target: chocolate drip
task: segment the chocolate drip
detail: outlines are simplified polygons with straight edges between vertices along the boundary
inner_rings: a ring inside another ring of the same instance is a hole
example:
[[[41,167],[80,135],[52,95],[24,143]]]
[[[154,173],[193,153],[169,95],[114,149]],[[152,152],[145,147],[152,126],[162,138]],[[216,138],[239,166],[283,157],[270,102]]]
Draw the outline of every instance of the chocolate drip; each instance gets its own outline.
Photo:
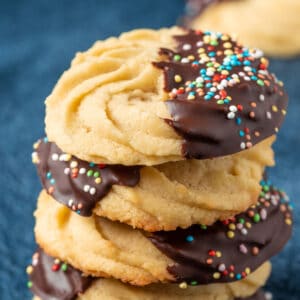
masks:
[[[107,195],[113,184],[129,186],[132,187],[138,184],[140,177],[140,166],[105,165],[101,165],[87,162],[65,153],[58,148],[56,144],[47,141],[47,138],[39,141],[35,145],[35,151],[33,154],[33,160],[36,164],[39,176],[43,186],[47,191],[51,195],[59,202],[69,207],[78,213],[83,216],[90,216],[97,202]]]
[[[250,208],[245,212],[240,214],[232,219],[223,222],[219,221],[211,226],[206,226],[194,225],[186,229],[178,229],[174,231],[153,233],[149,238],[158,249],[176,263],[168,267],[168,271],[175,277],[177,282],[186,282],[193,285],[200,284],[206,284],[218,282],[232,282],[243,278],[255,270],[262,264],[274,255],[279,252],[288,240],[291,234],[291,209],[288,203],[288,199],[284,193],[263,182],[263,190],[261,195],[256,206]],[[264,190],[271,190],[266,193]]]
[[[277,80],[275,76],[267,71],[268,62],[258,50],[244,48],[228,36],[215,33],[195,31],[189,30],[186,34],[174,37],[177,43],[177,48],[175,52],[169,49],[161,49],[160,54],[167,59],[153,64],[164,71],[165,91],[169,92],[170,99],[165,102],[172,118],[165,121],[171,126],[183,137],[184,141],[182,148],[182,154],[187,158],[205,159],[232,154],[252,146],[277,132],[283,121],[287,104],[287,96],[282,87],[282,83]]]
[[[76,299],[77,295],[84,292],[91,284],[93,280],[91,277],[84,277],[80,271],[47,255],[43,250],[39,249],[33,256],[32,265],[27,268],[27,272],[29,276],[28,286],[34,294],[43,300],[71,300]]]
[[[266,300],[266,297],[264,291],[261,289],[259,289],[256,293],[251,296],[244,298],[235,298],[235,300]]]

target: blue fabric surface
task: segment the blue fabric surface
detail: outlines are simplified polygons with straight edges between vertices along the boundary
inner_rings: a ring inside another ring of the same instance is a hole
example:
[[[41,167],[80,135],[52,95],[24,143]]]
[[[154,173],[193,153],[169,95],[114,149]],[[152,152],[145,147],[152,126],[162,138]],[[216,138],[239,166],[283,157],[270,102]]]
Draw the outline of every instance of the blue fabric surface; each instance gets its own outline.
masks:
[[[31,145],[38,138],[43,136],[44,100],[49,93],[62,71],[69,66],[70,61],[76,51],[87,49],[95,40],[105,38],[134,28],[143,27],[157,28],[172,25],[183,10],[183,0],[171,0],[167,1],[155,0],[128,0],[110,1],[96,0],[74,1],[69,0],[59,1],[34,0],[22,1],[0,0],[0,146],[0,189],[1,193],[0,228],[0,299],[31,299],[26,287],[25,266],[29,263],[32,252],[35,248],[33,233],[34,220],[32,216],[40,186],[30,155],[32,150]],[[290,96],[289,114],[276,143],[277,159],[277,166],[271,170],[272,181],[287,191],[296,204],[300,191],[300,173],[299,166],[300,142],[299,127],[300,111],[300,100],[298,95],[299,81],[300,60],[272,60],[272,68],[285,83]],[[273,259],[273,273],[267,288],[274,293],[274,299],[291,300],[300,299],[299,273],[300,273],[299,235],[300,209],[296,205],[295,212],[296,219],[293,239],[281,254]]]

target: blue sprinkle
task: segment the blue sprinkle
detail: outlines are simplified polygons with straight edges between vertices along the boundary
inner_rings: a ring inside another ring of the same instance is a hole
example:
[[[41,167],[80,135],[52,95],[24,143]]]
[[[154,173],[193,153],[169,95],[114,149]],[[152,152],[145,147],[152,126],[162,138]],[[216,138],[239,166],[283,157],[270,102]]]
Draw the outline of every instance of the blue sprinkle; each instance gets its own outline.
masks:
[[[50,179],[52,176],[51,172],[47,172],[46,177],[48,179]]]
[[[211,83],[207,83],[205,86],[209,88],[213,86],[212,85]]]
[[[48,138],[46,137],[43,139],[44,143],[48,143]]]
[[[242,278],[241,274],[237,273],[239,274],[236,274],[236,279],[239,280]]]
[[[89,164],[90,167],[94,167],[95,165],[95,163],[91,162]]]
[[[236,124],[239,125],[242,123],[242,122],[241,118],[237,117],[239,118],[236,118]]]
[[[75,212],[80,215],[82,213],[80,212],[82,211],[78,210]]]
[[[230,101],[227,99],[225,99],[224,102],[225,104],[229,104]]]
[[[250,61],[246,60],[242,63],[246,66],[250,66],[251,65]]]
[[[257,77],[253,75],[252,77],[251,75],[251,80],[256,81],[257,79]]]
[[[208,56],[211,57],[213,57],[217,54],[214,52],[209,52]]]
[[[241,137],[245,136],[245,134],[243,130],[241,130],[240,129],[239,134]]]
[[[210,95],[206,95],[205,97],[204,95],[204,100],[210,100],[211,98],[211,96]]]
[[[50,182],[52,185],[55,184],[55,179],[53,178],[49,180],[51,181]]]
[[[186,238],[186,241],[189,242],[193,242],[194,241],[194,237],[192,235],[188,235]]]

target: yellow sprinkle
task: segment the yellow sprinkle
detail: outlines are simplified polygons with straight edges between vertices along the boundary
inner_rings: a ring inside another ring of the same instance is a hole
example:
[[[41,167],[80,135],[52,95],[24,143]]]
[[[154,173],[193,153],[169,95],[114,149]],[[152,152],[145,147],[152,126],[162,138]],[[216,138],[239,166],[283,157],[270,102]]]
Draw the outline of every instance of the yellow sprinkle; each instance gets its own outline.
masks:
[[[211,38],[209,38],[211,37],[207,35],[203,37],[203,39],[204,43],[210,43]]]
[[[290,218],[286,218],[285,221],[287,225],[291,225],[292,224],[292,220]]]
[[[195,98],[195,96],[194,95],[190,95],[186,98],[189,100],[194,100]]]
[[[194,60],[196,58],[192,55],[189,55],[188,58],[190,60]]]
[[[40,162],[39,159],[37,152],[33,152],[32,155],[32,163],[37,164]]]
[[[247,228],[251,228],[252,227],[251,223],[247,222],[246,221],[245,225]]]
[[[266,65],[267,67],[269,63],[269,61],[264,57],[262,57],[261,59],[261,63]]]
[[[228,48],[227,49],[232,47],[232,44],[229,42],[227,42],[223,44],[224,48]]]
[[[102,181],[100,177],[97,177],[95,180],[96,185],[97,184],[100,184]]]
[[[282,110],[282,114],[285,115],[286,115],[287,111],[283,109]]]
[[[234,273],[232,272],[229,274],[230,278],[234,278]]]
[[[279,131],[278,127],[274,127],[276,128],[274,129],[276,133]]]
[[[71,155],[69,154],[65,154],[64,157],[65,161],[70,161],[71,157]]]
[[[274,105],[273,104],[272,109],[274,112],[278,112],[278,107]]]
[[[179,287],[182,289],[186,289],[187,287],[187,283],[185,282],[183,282],[179,284]]]
[[[235,235],[233,231],[228,231],[227,233],[227,237],[231,239],[234,238]]]
[[[226,49],[224,52],[224,53],[226,56],[234,54],[233,53],[233,51],[229,49]]]
[[[38,147],[40,143],[40,141],[37,142],[33,144],[33,148],[36,150]]]
[[[204,53],[205,51],[205,49],[204,48],[200,48],[196,51],[199,53]]]
[[[230,73],[226,70],[222,70],[221,73],[223,75],[228,75]]]
[[[251,272],[251,271],[249,267],[248,266],[245,270],[245,272],[248,276]]]
[[[179,75],[175,75],[174,78],[175,82],[179,83],[180,82],[182,81],[182,77]]]
[[[215,279],[219,279],[221,276],[222,275],[218,272],[215,272],[213,275],[214,280]]]
[[[230,225],[229,223],[229,229],[233,230],[237,229],[236,228],[235,224],[231,223]]]
[[[26,268],[26,272],[29,276],[33,271],[33,268],[31,265]]]
[[[55,264],[59,264],[60,262],[60,260],[59,259],[55,259],[54,262]]]
[[[216,251],[216,257],[220,258],[222,255],[223,254],[219,251]]]

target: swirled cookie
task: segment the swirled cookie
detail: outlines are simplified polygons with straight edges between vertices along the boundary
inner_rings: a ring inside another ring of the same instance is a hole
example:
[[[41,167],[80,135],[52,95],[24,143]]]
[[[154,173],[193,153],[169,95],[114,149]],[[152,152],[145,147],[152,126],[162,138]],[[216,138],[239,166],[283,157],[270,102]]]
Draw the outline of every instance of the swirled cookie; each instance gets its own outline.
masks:
[[[46,139],[40,140],[34,145],[33,160],[36,164],[41,181],[47,192],[55,199],[83,216],[89,216],[93,213],[148,231],[173,230],[179,227],[185,228],[195,224],[202,224],[209,225],[220,219],[224,220],[245,210],[256,202],[260,191],[260,182],[265,167],[273,165],[273,153],[271,146],[274,138],[270,137],[252,148],[236,154],[213,159],[201,160],[191,160],[167,163],[151,167],[144,167],[108,165],[100,165],[83,161],[60,150],[57,146]]]
[[[144,285],[157,282],[175,282],[193,285],[236,281],[245,278],[276,253],[280,251],[290,237],[292,220],[290,208],[284,193],[264,182],[262,192],[257,204],[234,218],[208,226],[194,225],[186,229],[177,229],[176,231],[148,233],[133,229],[127,225],[94,216],[87,218],[82,218],[65,207],[55,201],[45,192],[41,193],[38,203],[35,232],[37,242],[49,254],[67,262],[81,270],[86,274],[103,277],[112,277],[136,285]]]
[[[111,279],[86,277],[82,273],[82,272],[63,262],[47,255],[42,249],[38,249],[33,256],[31,265],[27,267],[27,271],[29,278],[28,285],[32,292],[36,295],[36,299],[49,300],[55,299],[60,300],[71,300],[75,299],[88,300],[102,299],[109,300],[153,300],[157,299],[164,300],[170,299],[171,300],[189,299],[202,300],[232,300],[238,297],[243,299],[250,296],[252,300],[260,300],[257,296],[260,292],[255,291],[265,284],[266,280],[270,273],[271,265],[268,261],[247,278],[237,282],[224,284],[217,284],[189,287],[183,285],[179,286],[174,284],[153,284],[143,288],[124,284],[119,281]]]
[[[185,17],[186,25],[196,28],[214,30],[237,34],[242,43],[248,46],[258,47],[269,55],[278,56],[288,56],[300,54],[300,38],[298,32],[300,25],[300,21],[299,17],[300,11],[300,2],[297,0],[266,0],[262,1],[258,0],[189,0],[187,6],[188,15]],[[266,16],[268,21],[266,23]]]
[[[61,149],[83,160],[99,163],[130,165],[152,165],[189,158],[204,159],[232,154],[251,147],[277,132],[284,118],[287,104],[287,96],[280,81],[268,71],[268,62],[259,50],[245,48],[230,36],[212,32],[188,31],[174,27],[170,29],[155,30],[137,30],[123,34],[118,38],[112,38],[98,42],[86,52],[77,54],[69,70],[64,73],[46,102],[46,130],[49,140],[56,143]]]

